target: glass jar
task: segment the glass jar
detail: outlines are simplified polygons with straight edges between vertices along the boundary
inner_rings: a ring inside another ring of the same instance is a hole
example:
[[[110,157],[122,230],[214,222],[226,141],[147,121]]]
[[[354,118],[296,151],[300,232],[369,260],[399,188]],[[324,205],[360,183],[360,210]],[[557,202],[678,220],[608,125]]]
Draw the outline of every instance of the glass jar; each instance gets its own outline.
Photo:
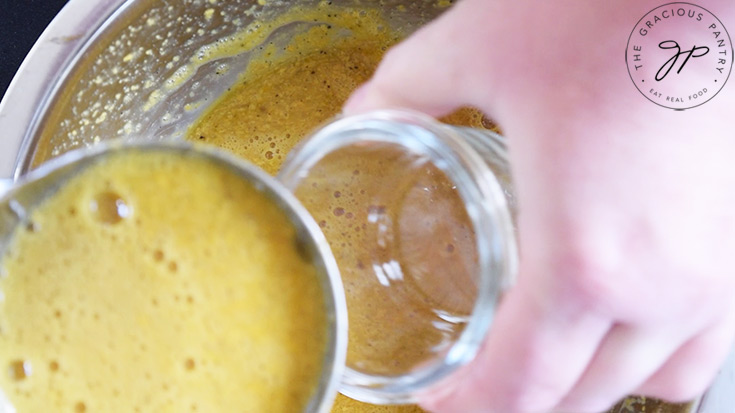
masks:
[[[514,225],[515,201],[503,138],[493,132],[445,125],[427,116],[405,110],[387,110],[338,119],[316,132],[292,151],[277,178],[294,193],[322,228],[338,263],[346,291],[349,323],[348,357],[341,393],[358,400],[376,404],[416,402],[422,393],[441,389],[443,380],[475,357],[491,324],[499,298],[514,281],[518,264]]]

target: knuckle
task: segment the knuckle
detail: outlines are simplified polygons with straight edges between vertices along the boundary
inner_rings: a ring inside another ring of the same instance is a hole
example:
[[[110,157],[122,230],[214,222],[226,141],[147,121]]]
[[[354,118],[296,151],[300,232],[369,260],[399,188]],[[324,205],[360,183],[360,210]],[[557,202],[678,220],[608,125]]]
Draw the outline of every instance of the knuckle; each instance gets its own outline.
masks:
[[[566,302],[573,303],[583,310],[589,310],[601,313],[610,313],[613,307],[617,306],[621,298],[620,276],[594,251],[580,249],[576,249],[559,255],[552,268],[552,277],[553,287],[556,291]]]

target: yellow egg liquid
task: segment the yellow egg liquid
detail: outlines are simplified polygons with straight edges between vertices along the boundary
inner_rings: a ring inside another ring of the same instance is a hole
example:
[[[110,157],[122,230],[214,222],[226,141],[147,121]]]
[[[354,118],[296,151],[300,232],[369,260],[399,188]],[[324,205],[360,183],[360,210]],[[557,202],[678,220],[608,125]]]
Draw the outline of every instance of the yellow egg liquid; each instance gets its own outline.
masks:
[[[315,267],[300,251],[296,231],[285,214],[264,194],[230,170],[203,158],[157,152],[129,151],[112,155],[79,173],[32,211],[28,224],[17,228],[2,258],[0,317],[0,388],[18,412],[290,412],[303,411],[317,388],[326,346],[325,302]]]
[[[421,413],[425,411],[416,405],[374,405],[360,402],[340,394],[339,394],[336,399],[332,408],[331,413]]]
[[[370,78],[386,50],[404,37],[405,33],[392,29],[379,9],[373,7],[355,8],[332,6],[323,2],[314,7],[297,7],[277,20],[258,24],[271,30],[297,22],[314,21],[314,27],[293,34],[285,47],[278,47],[275,43],[264,45],[253,54],[249,65],[237,84],[205,113],[188,131],[187,140],[208,143],[229,150],[273,174],[277,173],[287,154],[302,138],[335,117],[352,91]],[[480,112],[472,109],[462,109],[442,119],[449,123],[469,126],[495,128]],[[232,55],[241,42],[212,45],[212,54]],[[251,43],[243,42],[248,48]]]

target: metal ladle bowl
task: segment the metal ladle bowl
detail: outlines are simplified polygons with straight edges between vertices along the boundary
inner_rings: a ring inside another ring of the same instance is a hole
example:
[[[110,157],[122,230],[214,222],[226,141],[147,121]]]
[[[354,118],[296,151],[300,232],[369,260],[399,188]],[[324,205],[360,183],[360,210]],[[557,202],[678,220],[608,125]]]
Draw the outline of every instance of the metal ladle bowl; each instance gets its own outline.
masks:
[[[282,211],[296,230],[297,238],[315,268],[323,294],[327,325],[327,340],[318,385],[307,407],[306,411],[324,413],[328,412],[337,393],[344,370],[347,344],[347,309],[340,273],[327,242],[317,224],[292,193],[271,176],[249,163],[219,149],[180,142],[154,142],[140,140],[136,142],[121,143],[113,141],[100,144],[94,147],[72,151],[46,163],[24,176],[16,183],[6,187],[6,192],[0,192],[0,262],[12,240],[15,229],[27,225],[32,210],[61,187],[71,178],[93,165],[103,162],[112,155],[128,152],[141,152],[165,154],[190,159],[203,159],[229,170],[252,185]],[[0,412],[13,411],[7,404],[0,389]],[[212,213],[216,213],[217,206],[212,204]]]

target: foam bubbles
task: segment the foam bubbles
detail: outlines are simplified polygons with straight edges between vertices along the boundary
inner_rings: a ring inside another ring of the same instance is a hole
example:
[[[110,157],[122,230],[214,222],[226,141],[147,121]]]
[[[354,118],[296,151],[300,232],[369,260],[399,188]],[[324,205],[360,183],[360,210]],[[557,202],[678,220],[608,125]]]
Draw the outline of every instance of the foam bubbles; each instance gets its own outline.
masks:
[[[9,369],[9,373],[12,379],[16,381],[24,380],[29,377],[32,373],[32,366],[29,360],[15,360],[10,363]]]
[[[132,211],[123,198],[115,192],[106,191],[98,194],[90,201],[90,210],[94,218],[101,223],[110,225],[118,223],[129,216]]]

